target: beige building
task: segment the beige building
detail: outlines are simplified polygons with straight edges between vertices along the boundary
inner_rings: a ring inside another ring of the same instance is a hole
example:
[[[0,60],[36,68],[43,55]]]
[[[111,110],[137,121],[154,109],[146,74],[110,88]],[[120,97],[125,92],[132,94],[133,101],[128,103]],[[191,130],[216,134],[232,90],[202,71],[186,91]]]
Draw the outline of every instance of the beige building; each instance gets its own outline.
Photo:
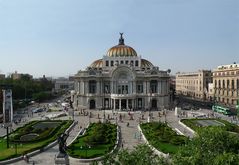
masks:
[[[214,87],[213,83],[209,83],[208,86],[208,91],[207,96],[208,100],[213,101],[214,95]]]
[[[236,105],[237,101],[239,98],[239,64],[232,64],[228,65],[222,65],[217,67],[217,69],[213,70],[213,82],[215,97],[216,101],[224,104],[231,105]]]
[[[203,99],[207,99],[208,97],[208,84],[212,82],[211,71],[209,70],[199,70],[198,72],[180,73],[180,72],[176,74],[176,93],[195,98]]]

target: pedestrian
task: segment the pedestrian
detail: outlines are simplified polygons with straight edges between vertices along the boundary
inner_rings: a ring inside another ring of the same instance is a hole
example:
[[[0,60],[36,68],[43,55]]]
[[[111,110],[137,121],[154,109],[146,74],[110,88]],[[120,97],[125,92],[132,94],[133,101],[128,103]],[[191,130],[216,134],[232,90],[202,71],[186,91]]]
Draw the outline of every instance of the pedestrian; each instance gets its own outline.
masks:
[[[123,142],[122,140],[121,146],[123,149]]]
[[[137,132],[135,132],[134,138],[137,139]]]

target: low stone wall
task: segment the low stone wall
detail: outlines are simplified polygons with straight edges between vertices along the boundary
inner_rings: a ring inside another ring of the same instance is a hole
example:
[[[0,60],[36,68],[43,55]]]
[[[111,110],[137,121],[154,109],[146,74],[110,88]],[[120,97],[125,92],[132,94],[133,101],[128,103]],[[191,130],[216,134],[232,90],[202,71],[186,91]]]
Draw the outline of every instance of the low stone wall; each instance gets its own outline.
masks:
[[[174,130],[178,133],[176,134],[181,135],[185,136],[185,134],[181,132],[178,128],[174,128]]]
[[[168,158],[169,156],[169,154],[166,154],[156,149],[156,148],[149,144],[148,140],[146,138],[143,133],[141,127],[140,129],[140,125],[138,125],[138,129],[142,135],[143,138],[145,142],[154,152],[156,154],[159,156],[161,156],[165,158]]]
[[[184,128],[188,130],[194,134],[195,134],[195,131],[193,130],[189,127],[183,123],[182,124],[181,120],[179,120],[178,123],[184,127]]]
[[[27,154],[25,154],[29,157],[30,157],[34,156],[55,146],[58,144],[57,140],[54,141],[48,145],[42,148],[31,152]],[[0,161],[0,165],[4,165],[14,163],[18,161],[23,160],[23,157],[21,156],[14,158],[8,160]],[[76,125],[76,122],[73,122],[69,128],[64,132],[67,133]]]
[[[70,160],[74,160],[75,161],[87,163],[88,162],[103,160],[106,155],[110,155],[117,149],[118,146],[119,148],[119,143],[120,137],[119,137],[121,132],[120,129],[119,125],[118,127],[117,125],[117,135],[116,142],[114,147],[110,152],[103,156],[98,157],[94,158],[86,159],[82,159],[76,158],[69,156]],[[85,131],[84,132],[85,134]]]

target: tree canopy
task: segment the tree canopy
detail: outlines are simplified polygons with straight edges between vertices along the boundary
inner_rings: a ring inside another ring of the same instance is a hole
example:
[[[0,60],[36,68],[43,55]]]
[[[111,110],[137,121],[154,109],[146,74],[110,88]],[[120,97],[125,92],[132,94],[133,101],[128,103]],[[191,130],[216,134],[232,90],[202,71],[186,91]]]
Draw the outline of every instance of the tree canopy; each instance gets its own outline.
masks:
[[[204,129],[203,129],[199,132],[197,136],[190,141],[176,153],[173,157],[173,164],[182,165],[196,165],[194,164],[201,165],[222,165],[230,165],[239,164],[239,135],[237,134],[231,133],[222,129],[223,128],[213,127],[209,127]]]

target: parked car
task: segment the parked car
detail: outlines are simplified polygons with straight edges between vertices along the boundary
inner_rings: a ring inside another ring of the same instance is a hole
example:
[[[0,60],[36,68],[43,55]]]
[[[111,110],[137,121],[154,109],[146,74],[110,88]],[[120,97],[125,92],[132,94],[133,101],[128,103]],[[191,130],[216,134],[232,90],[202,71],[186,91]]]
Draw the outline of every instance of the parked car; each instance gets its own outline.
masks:
[[[37,109],[33,109],[32,112],[34,113],[43,112],[45,110],[42,108],[35,108]]]

